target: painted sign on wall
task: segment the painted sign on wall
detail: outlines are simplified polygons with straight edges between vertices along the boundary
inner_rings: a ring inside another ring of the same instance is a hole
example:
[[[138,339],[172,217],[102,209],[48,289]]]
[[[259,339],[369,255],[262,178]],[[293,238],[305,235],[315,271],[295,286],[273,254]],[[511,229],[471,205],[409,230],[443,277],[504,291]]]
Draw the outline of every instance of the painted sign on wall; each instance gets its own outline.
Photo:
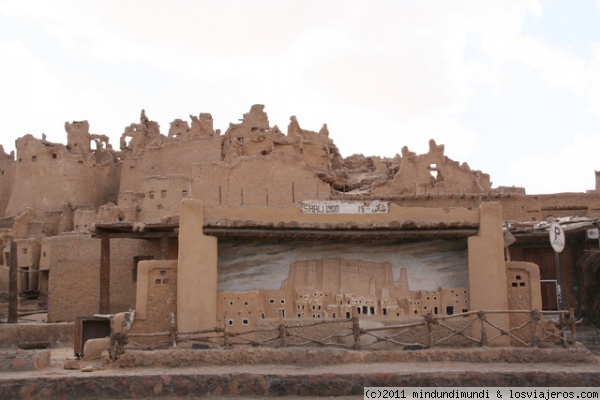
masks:
[[[383,214],[389,212],[389,203],[382,201],[350,201],[328,200],[308,200],[300,202],[300,208],[303,213],[316,214]]]

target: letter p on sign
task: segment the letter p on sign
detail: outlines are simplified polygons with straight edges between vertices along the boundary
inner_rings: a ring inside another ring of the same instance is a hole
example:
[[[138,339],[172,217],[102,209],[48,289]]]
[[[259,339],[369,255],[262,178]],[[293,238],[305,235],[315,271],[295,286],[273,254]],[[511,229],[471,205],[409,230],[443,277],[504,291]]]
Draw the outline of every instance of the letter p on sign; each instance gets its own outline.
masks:
[[[549,237],[551,245],[555,251],[555,252],[559,253],[564,250],[565,242],[565,236],[564,231],[561,225],[557,223],[552,223],[549,230]]]

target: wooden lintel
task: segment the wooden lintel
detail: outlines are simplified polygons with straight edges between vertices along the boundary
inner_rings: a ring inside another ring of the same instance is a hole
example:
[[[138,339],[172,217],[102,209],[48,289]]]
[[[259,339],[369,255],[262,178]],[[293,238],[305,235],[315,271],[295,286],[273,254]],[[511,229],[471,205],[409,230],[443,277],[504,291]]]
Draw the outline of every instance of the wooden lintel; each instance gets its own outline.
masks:
[[[148,232],[94,232],[92,235],[93,238],[99,238],[122,239],[128,238],[133,239],[159,239],[166,235],[168,238],[174,237],[178,237],[178,232],[170,232],[150,231]]]

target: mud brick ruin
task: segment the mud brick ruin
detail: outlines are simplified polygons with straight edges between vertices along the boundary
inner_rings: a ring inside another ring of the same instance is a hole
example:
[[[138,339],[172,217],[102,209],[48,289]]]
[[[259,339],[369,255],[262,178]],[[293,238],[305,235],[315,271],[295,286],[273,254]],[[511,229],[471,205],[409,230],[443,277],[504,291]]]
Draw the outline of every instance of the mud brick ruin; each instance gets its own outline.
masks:
[[[16,140],[16,156],[0,150],[0,278],[0,292],[7,292],[12,241],[15,245],[19,292],[47,300],[49,322],[74,321],[76,317],[136,310],[136,331],[153,331],[168,328],[170,312],[175,314],[180,331],[227,325],[234,329],[251,327],[263,320],[285,318],[349,318],[352,313],[379,320],[419,316],[429,313],[447,315],[472,310],[549,309],[593,309],[598,275],[579,261],[585,250],[598,250],[597,224],[600,213],[600,176],[596,172],[596,188],[585,193],[527,195],[523,187],[491,187],[490,176],[446,157],[444,147],[431,140],[427,154],[416,154],[405,147],[393,158],[357,155],[342,158],[325,124],[319,131],[305,130],[293,115],[285,133],[271,125],[262,105],[254,105],[238,124],[230,124],[223,134],[213,127],[211,114],[190,115],[191,123],[180,118],[172,122],[167,135],[142,111],[139,122],[126,127],[116,150],[105,135],[91,134],[88,121],[66,123],[67,144],[60,144],[26,135]],[[548,238],[548,225],[558,220],[566,231],[567,243],[557,265]],[[494,323],[507,328],[516,322],[505,315],[497,315]]]

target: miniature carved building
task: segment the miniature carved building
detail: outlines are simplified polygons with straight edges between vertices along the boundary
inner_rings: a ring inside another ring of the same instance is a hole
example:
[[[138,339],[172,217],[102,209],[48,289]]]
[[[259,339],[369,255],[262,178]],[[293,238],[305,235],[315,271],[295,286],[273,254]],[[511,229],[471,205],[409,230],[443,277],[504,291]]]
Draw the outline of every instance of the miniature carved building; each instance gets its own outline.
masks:
[[[526,259],[528,249],[505,251],[502,227],[508,221],[537,221],[569,215],[591,219],[600,217],[600,191],[529,196],[523,188],[491,188],[490,176],[446,157],[444,147],[431,140],[427,154],[415,154],[405,147],[393,158],[358,155],[342,158],[325,124],[318,132],[302,129],[296,116],[291,117],[286,133],[271,125],[262,105],[254,105],[238,124],[231,124],[224,134],[214,128],[210,113],[191,116],[191,124],[179,118],[172,122],[166,137],[143,110],[139,122],[126,127],[116,152],[105,135],[90,134],[88,121],[66,123],[67,145],[57,144],[28,135],[16,140],[17,156],[0,151],[0,244],[4,249],[0,271],[0,291],[6,291],[10,239],[18,240],[21,291],[30,290],[49,297],[48,321],[71,321],[84,314],[121,312],[129,308],[146,309],[140,315],[141,329],[163,326],[169,313],[175,314],[180,331],[226,324],[237,326],[251,325],[259,318],[277,318],[283,311],[288,318],[345,318],[353,311],[370,318],[406,317],[428,313],[447,315],[474,308],[503,309],[539,306],[539,275]],[[448,260],[432,265],[410,258],[420,267],[402,271],[405,265],[389,261],[403,243],[419,243],[426,248],[434,240],[460,244],[462,254],[454,264],[465,273],[437,281]],[[278,261],[244,259],[230,279],[245,280],[261,271],[265,284],[240,290],[220,289],[227,253],[258,251],[273,242],[287,242],[289,248],[272,252]],[[348,256],[356,243],[380,245],[392,246],[376,255],[365,251]],[[310,257],[315,244],[335,243],[321,256]],[[575,305],[577,293],[564,290],[565,307]],[[424,277],[417,284],[407,282],[421,270]],[[499,315],[496,322],[502,327],[514,323]],[[519,275],[524,285],[512,286]]]

